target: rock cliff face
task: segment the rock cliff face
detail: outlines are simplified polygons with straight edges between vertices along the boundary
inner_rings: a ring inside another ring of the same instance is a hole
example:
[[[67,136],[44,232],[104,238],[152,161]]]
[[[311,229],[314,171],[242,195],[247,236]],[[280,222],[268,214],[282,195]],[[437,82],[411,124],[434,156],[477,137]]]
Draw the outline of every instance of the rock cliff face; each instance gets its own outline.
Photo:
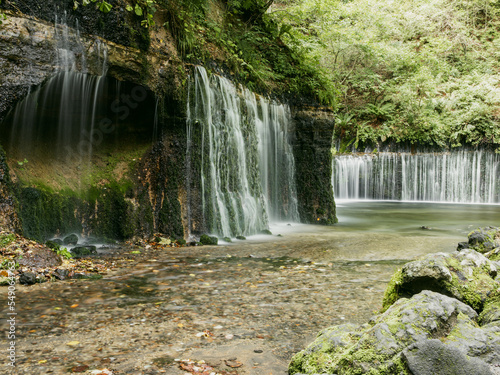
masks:
[[[296,107],[291,110],[296,134],[294,148],[296,167],[297,190],[299,203],[299,212],[302,221],[308,223],[333,224],[337,222],[335,205],[333,197],[331,182],[331,162],[332,158],[331,149],[331,144],[335,120],[332,112],[328,108]]]
[[[178,56],[171,35],[163,28],[146,31],[124,6],[121,0],[111,2],[118,11],[103,14],[90,7],[80,7],[74,11],[70,1],[49,0],[43,3],[27,0],[19,4],[3,0],[0,6],[8,15],[0,26],[0,125],[1,143],[7,150],[5,168],[0,170],[0,187],[2,196],[0,218],[2,229],[19,229],[21,225],[26,235],[41,239],[70,231],[107,238],[124,239],[135,235],[150,236],[155,233],[180,237],[186,234],[188,217],[201,221],[201,205],[186,209],[186,79],[190,69]],[[122,83],[120,87],[138,87],[147,92],[148,98],[143,110],[125,123],[127,134],[100,149],[95,147],[90,180],[82,178],[80,172],[84,165],[70,166],[62,161],[50,163],[32,159],[21,169],[9,149],[12,145],[8,137],[12,129],[12,109],[38,87],[44,87],[61,68],[59,55],[61,51],[60,38],[63,33],[76,57],[75,67],[77,71],[95,75],[102,75],[102,61],[106,60],[107,76]],[[294,111],[296,177],[301,220],[310,223],[333,224],[336,220],[330,180],[330,147],[333,117],[327,110],[297,107]],[[134,121],[140,121],[141,116],[152,116],[154,111],[154,135],[149,142],[138,143]],[[11,177],[16,186],[17,207],[11,190],[7,191],[7,163],[11,166]],[[164,24],[158,11],[156,24]],[[21,221],[15,216],[16,208]]]

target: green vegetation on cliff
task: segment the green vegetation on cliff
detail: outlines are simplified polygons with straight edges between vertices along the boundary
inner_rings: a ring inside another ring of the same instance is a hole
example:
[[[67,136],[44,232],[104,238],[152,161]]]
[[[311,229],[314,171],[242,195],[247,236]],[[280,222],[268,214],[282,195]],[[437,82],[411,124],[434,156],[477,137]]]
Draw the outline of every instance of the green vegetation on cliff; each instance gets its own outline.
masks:
[[[317,68],[309,63],[301,49],[286,45],[281,38],[290,31],[290,27],[279,23],[270,14],[268,10],[273,1],[264,0],[252,1],[230,0],[221,1],[201,0],[192,1],[182,0],[173,1],[157,0],[158,7],[157,18],[162,20],[164,25],[173,35],[178,51],[186,62],[208,66],[213,61],[220,67],[225,67],[226,73],[232,74],[234,79],[243,83],[252,90],[297,98],[306,97],[325,102],[333,102],[332,90],[325,90],[330,84]]]
[[[389,2],[378,0],[371,1],[365,0],[342,1],[338,0],[281,0],[272,9],[271,16],[290,27],[283,38],[288,45],[303,51],[310,65],[318,65],[327,76],[336,98],[335,105],[337,113],[336,135],[359,145],[388,141],[449,147],[491,144],[500,145],[499,106],[500,101],[498,49],[500,41],[498,30],[500,23],[499,2],[487,0],[397,0]]]

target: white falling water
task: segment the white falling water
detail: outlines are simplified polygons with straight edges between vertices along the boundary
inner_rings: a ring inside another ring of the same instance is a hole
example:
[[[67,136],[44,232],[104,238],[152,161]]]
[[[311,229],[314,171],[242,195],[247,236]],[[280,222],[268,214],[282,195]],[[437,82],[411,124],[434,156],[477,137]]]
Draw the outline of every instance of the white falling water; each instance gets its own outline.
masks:
[[[74,33],[66,23],[66,15],[60,20],[56,16],[55,30],[56,62],[56,73],[41,86],[31,91],[14,109],[12,115],[12,130],[10,134],[10,151],[17,155],[29,158],[32,154],[33,145],[37,143],[41,145],[51,152],[54,157],[61,158],[70,154],[81,159],[89,159],[92,152],[93,142],[91,141],[98,113],[103,109],[100,102],[105,90],[105,78],[107,70],[107,45],[97,38],[93,46],[96,57],[96,69],[100,75],[87,74],[88,64],[84,47],[77,28]]]
[[[485,150],[469,151],[462,151],[443,153],[390,153],[341,155],[334,157],[332,168],[332,183],[336,199],[367,199],[469,203],[500,203],[500,155]]]
[[[192,160],[194,127],[201,127],[201,190],[204,220],[208,231],[223,236],[248,235],[257,233],[268,227],[269,221],[299,221],[294,174],[294,161],[289,139],[289,127],[290,115],[288,107],[258,97],[247,89],[237,88],[231,81],[216,75],[209,76],[204,68],[196,67],[191,91],[194,95],[188,102],[188,150],[187,161],[191,166]]]

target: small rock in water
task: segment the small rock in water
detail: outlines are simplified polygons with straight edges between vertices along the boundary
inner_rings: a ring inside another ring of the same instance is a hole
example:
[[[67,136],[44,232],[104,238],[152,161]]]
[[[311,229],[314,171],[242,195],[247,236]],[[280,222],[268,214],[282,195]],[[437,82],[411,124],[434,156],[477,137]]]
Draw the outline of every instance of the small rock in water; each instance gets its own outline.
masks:
[[[427,230],[431,230],[433,229],[427,226],[421,226],[420,229]]]
[[[259,349],[255,349],[254,352],[257,353],[263,353],[263,350]]]
[[[204,234],[200,236],[200,242],[204,245],[217,245],[218,243],[218,238]]]
[[[64,238],[63,243],[65,245],[76,245],[78,242],[78,236],[75,234],[70,234]]]
[[[20,284],[28,285],[32,285],[36,283],[36,276],[34,273],[30,272],[25,272],[21,274],[19,280]]]
[[[240,235],[236,236],[236,239],[241,240],[246,240],[246,237],[242,236],[243,235]]]
[[[64,269],[56,269],[54,272],[54,276],[56,279],[63,280],[67,278],[69,274],[69,271]]]
[[[79,246],[72,249],[71,248],[71,252],[74,256],[76,258],[97,254],[96,246],[88,245],[90,246]]]

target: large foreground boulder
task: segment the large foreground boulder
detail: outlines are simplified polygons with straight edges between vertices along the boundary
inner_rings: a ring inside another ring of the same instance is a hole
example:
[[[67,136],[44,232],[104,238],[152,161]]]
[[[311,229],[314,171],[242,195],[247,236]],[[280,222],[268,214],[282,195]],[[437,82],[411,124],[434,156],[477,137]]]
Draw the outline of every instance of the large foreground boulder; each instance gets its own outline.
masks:
[[[294,356],[289,366],[289,374],[381,374],[435,374],[465,374],[488,375],[495,374],[497,364],[500,364],[500,326],[481,328],[475,323],[478,315],[471,307],[453,298],[431,291],[423,291],[409,299],[401,298],[382,314],[375,317],[367,324],[360,326],[349,324],[326,329],[319,334],[316,340],[305,349]]]
[[[400,270],[394,274],[384,295],[383,308],[387,308],[398,299],[404,297],[409,297],[424,290],[429,290],[453,297],[473,307],[477,312],[481,311],[487,301],[500,293],[500,283],[497,278],[498,271],[495,263],[476,251],[469,249],[465,249],[459,252],[451,254],[442,253],[430,254],[422,259],[408,263]]]

